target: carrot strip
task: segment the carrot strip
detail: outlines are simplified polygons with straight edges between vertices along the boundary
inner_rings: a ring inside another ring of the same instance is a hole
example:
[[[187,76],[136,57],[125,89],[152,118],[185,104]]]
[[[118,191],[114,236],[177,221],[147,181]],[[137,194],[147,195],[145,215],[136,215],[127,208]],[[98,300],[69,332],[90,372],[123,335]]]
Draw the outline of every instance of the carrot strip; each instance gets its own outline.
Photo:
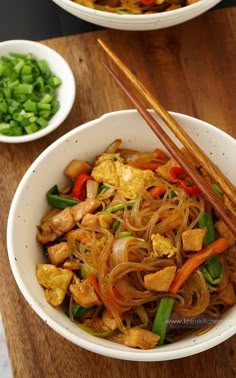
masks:
[[[169,291],[174,294],[177,292],[180,287],[188,278],[194,270],[208,259],[212,255],[221,253],[227,249],[228,247],[228,242],[225,238],[220,238],[205,247],[200,251],[191,256],[178,270],[176,273],[175,277],[170,286]]]
[[[153,198],[155,198],[159,197],[163,194],[164,194],[166,190],[166,186],[163,184],[160,185],[152,188],[151,188],[149,192]]]
[[[159,166],[163,165],[162,163],[154,162],[135,161],[129,161],[127,164],[131,166],[136,168],[143,169],[156,170]]]
[[[114,294],[118,299],[122,300],[125,298],[123,296],[118,289],[114,286],[112,289]]]
[[[96,278],[92,273],[88,273],[87,275],[87,279],[90,281],[93,286],[96,293],[99,297],[101,299],[102,299],[101,294],[101,293],[100,289],[99,284]]]
[[[167,155],[167,154],[164,153],[161,149],[157,148],[153,151],[156,153],[157,158],[161,160],[168,161],[170,159]]]

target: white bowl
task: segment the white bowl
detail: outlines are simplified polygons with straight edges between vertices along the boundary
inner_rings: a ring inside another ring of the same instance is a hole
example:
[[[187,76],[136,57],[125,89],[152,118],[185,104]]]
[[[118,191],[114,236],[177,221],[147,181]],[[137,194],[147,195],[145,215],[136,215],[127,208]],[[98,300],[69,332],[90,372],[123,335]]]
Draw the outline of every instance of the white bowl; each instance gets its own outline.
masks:
[[[104,151],[107,146],[116,138],[121,138],[125,147],[141,150],[150,150],[162,145],[138,113],[134,110],[127,110],[107,114],[96,120],[87,123],[73,130],[61,137],[51,145],[38,157],[25,174],[16,191],[10,210],[7,228],[7,242],[8,252],[11,268],[19,288],[31,307],[50,327],[66,339],[81,347],[99,354],[120,359],[140,361],[163,361],[192,355],[208,349],[222,342],[234,334],[236,330],[236,307],[228,311],[213,329],[198,337],[192,335],[174,343],[150,350],[137,350],[99,338],[94,337],[83,331],[70,321],[60,308],[55,309],[46,302],[43,290],[36,279],[35,264],[45,261],[42,253],[42,249],[36,241],[36,226],[48,208],[46,201],[45,192],[56,183],[60,186],[65,184],[62,171],[69,161],[75,158],[93,161],[94,157]],[[236,159],[236,141],[224,132],[204,122],[185,115],[173,113],[171,114],[182,124],[184,128],[232,181],[236,184],[236,171],[233,163]]]
[[[69,65],[61,55],[54,50],[43,44],[42,43],[28,40],[10,40],[8,41],[0,42],[0,56],[7,56],[11,52],[27,54],[25,53],[32,53],[36,59],[45,59],[47,62],[53,74],[61,78],[62,83],[58,89],[56,98],[60,103],[60,108],[50,120],[48,124],[45,128],[31,134],[19,136],[10,136],[0,135],[0,142],[11,143],[21,143],[35,140],[48,134],[61,125],[69,113],[73,105],[75,97],[75,91],[76,89],[74,76]]]
[[[56,4],[68,12],[77,17],[88,22],[101,26],[113,29],[124,30],[133,30],[139,31],[160,29],[180,24],[194,18],[207,11],[222,0],[201,0],[198,2],[188,6],[175,10],[152,14],[142,15],[119,14],[102,11],[89,8],[81,5],[70,0],[51,0]]]

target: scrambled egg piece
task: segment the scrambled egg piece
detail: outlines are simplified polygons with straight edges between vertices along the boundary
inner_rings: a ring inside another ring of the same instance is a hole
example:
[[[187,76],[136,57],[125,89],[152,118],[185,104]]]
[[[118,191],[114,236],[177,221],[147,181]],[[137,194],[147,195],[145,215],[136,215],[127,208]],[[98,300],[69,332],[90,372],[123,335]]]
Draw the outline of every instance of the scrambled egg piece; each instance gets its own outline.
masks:
[[[148,274],[144,276],[144,286],[149,290],[164,292],[167,292],[175,276],[176,268],[176,266],[169,266],[157,272]]]
[[[69,285],[73,275],[71,271],[64,269],[58,268],[53,265],[49,264],[36,264],[36,274],[38,281],[42,286],[46,288],[45,292],[45,296],[48,303],[55,307],[59,306],[63,301],[67,292]]]
[[[171,242],[169,239],[159,234],[152,234],[151,236],[153,251],[152,255],[154,256],[161,257],[165,257],[167,256],[169,258],[175,255],[176,253],[176,248]]]
[[[132,167],[123,163],[122,159],[119,156],[119,154],[102,154],[98,159],[94,168],[91,174],[95,180],[101,183],[107,184],[109,186],[117,188],[119,194],[128,199],[134,199],[138,197],[143,187],[147,186],[156,180],[155,174],[150,170],[143,170]]]
[[[113,330],[117,329],[118,327],[118,326],[115,319],[111,316],[107,310],[105,310],[102,315],[102,320],[104,325],[106,329]]]

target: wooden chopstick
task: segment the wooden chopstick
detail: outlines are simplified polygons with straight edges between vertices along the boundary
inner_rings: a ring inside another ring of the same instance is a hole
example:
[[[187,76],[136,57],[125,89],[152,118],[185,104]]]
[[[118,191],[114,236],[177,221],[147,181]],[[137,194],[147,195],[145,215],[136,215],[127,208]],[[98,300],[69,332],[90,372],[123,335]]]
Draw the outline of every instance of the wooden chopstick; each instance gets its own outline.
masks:
[[[204,179],[192,165],[186,157],[178,147],[174,143],[170,137],[169,137],[158,123],[147,110],[137,97],[133,94],[120,78],[117,75],[107,64],[103,62],[104,65],[110,74],[138,111],[160,140],[169,152],[185,170],[187,174],[191,179],[194,184],[197,185],[205,199],[209,202],[216,212],[223,220],[228,227],[233,233],[236,237],[236,218],[232,212],[225,206],[223,202],[217,194],[210,188],[208,184]]]
[[[99,43],[105,51],[115,64],[126,77],[132,85],[143,97],[152,107],[155,111],[168,127],[175,135],[181,142],[189,152],[196,160],[205,170],[214,182],[218,184],[224,193],[229,197],[232,202],[236,205],[236,188],[220,170],[211,160],[191,138],[183,129],[181,126],[161,104],[151,93],[144,85],[130,70],[114,52],[100,39],[97,39]]]

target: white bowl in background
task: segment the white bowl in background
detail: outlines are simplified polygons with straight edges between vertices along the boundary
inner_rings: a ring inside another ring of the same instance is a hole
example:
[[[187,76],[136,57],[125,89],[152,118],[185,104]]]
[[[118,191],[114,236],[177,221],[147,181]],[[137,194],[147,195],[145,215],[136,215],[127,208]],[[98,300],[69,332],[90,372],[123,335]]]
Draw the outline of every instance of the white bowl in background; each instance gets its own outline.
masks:
[[[138,350],[103,339],[92,336],[78,328],[74,323],[70,321],[61,308],[54,308],[46,302],[44,290],[39,284],[36,277],[35,264],[45,262],[41,246],[36,240],[36,226],[49,208],[46,199],[45,193],[56,183],[61,187],[67,183],[62,171],[71,160],[76,158],[91,161],[117,138],[122,138],[124,148],[151,151],[157,147],[162,145],[157,138],[138,113],[134,110],[125,110],[106,114],[100,118],[89,122],[72,130],[60,138],[47,148],[33,163],[23,177],[16,191],[10,210],[7,228],[7,244],[9,260],[13,274],[20,290],[29,304],[38,315],[50,327],[66,339],[79,346],[90,351],[106,356],[125,360],[144,361],[159,361],[175,359],[192,355],[206,350],[224,341],[234,334],[236,330],[236,307],[231,308],[217,325],[208,332],[199,336],[190,335],[177,342],[150,350]],[[183,114],[171,113],[196,142],[231,180],[236,184],[236,172],[234,164],[236,157],[236,141],[224,132],[207,123]],[[172,133],[164,126],[162,127],[173,137]],[[162,121],[157,118],[162,126]]]
[[[81,5],[70,0],[51,0],[63,9],[73,15],[81,19],[94,24],[104,27],[121,30],[133,30],[139,31],[160,29],[180,24],[196,17],[205,12],[220,2],[222,0],[200,0],[200,1],[179,9],[159,13],[135,15],[125,14],[120,14],[97,10]]]
[[[60,108],[49,121],[48,126],[34,133],[20,136],[10,136],[0,135],[0,142],[11,143],[21,143],[35,140],[44,136],[55,130],[56,128],[60,126],[70,112],[74,102],[76,89],[74,75],[69,65],[59,53],[45,45],[39,42],[17,39],[19,40],[12,40],[0,42],[0,56],[8,56],[10,52],[26,54],[28,53],[32,53],[36,59],[43,59],[48,62],[49,67],[53,74],[61,78],[62,84],[58,88],[56,97],[60,104]]]

